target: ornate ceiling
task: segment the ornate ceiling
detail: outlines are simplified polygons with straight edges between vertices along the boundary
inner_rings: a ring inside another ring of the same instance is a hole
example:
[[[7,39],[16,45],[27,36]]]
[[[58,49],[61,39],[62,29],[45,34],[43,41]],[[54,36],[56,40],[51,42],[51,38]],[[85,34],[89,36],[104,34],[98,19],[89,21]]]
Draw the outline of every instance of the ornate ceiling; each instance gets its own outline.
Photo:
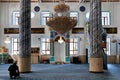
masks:
[[[31,0],[31,2],[58,2],[60,0]],[[79,2],[84,1],[85,2],[89,2],[91,0],[65,0],[65,2]],[[0,2],[19,2],[21,0],[0,0]],[[101,0],[104,2],[120,2],[120,0]]]
[[[91,0],[64,0],[67,2],[79,2],[84,1],[85,2],[89,2]],[[104,2],[119,2],[120,0],[101,0]],[[41,2],[54,2],[52,1],[57,2],[60,0],[41,0]]]

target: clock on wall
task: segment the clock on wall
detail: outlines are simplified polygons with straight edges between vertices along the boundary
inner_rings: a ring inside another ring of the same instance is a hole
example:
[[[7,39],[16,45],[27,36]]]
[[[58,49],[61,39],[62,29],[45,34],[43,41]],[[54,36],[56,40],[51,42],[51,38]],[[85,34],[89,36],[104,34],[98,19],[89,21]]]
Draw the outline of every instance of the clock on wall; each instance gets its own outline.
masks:
[[[84,12],[86,8],[84,7],[86,6],[80,6],[80,8],[79,8],[81,12]]]
[[[39,6],[35,6],[34,9],[34,11],[39,12],[40,11],[40,7]]]

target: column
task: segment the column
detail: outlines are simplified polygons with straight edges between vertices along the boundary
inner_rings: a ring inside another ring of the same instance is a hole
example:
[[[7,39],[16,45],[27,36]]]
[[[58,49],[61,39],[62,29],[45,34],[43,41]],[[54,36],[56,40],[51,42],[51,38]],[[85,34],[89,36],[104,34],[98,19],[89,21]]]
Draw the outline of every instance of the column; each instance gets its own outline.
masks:
[[[120,64],[120,40],[118,40],[117,46],[118,46],[117,50],[118,48],[117,59],[117,64]]]
[[[20,0],[20,16],[19,31],[19,36],[20,40],[19,49],[20,51],[18,60],[18,64],[20,72],[30,72],[31,70],[31,0]]]
[[[103,72],[103,58],[102,43],[102,31],[101,16],[101,0],[91,0],[90,3],[90,29],[89,27],[90,31],[89,29],[90,33],[90,50],[91,50],[90,54],[90,58],[89,71],[92,72]]]
[[[70,63],[70,46],[69,48],[70,44],[70,33],[68,31],[65,35],[65,55],[66,53],[65,57],[66,55],[65,63]]]
[[[54,39],[55,35],[55,31],[53,30],[51,30],[50,35],[50,63],[55,63],[54,54],[54,41],[55,43]]]

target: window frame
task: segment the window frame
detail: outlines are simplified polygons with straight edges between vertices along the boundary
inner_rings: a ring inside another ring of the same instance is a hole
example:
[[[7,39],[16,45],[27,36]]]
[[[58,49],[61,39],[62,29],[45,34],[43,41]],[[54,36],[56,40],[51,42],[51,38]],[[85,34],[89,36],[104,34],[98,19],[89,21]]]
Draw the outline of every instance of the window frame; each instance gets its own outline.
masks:
[[[19,11],[13,11],[12,14],[12,25],[18,25],[19,21],[20,13]]]
[[[43,11],[41,12],[40,23],[41,25],[46,26],[46,18],[52,17],[52,15],[50,11]],[[44,13],[48,15],[49,16],[44,16],[43,17]],[[45,21],[45,22],[44,23],[44,21]]]
[[[70,14],[70,17],[76,17],[77,19],[77,26],[79,23],[79,13],[76,11],[71,11]],[[71,14],[74,13],[76,13],[76,16],[72,16]]]
[[[40,54],[44,55],[47,54],[48,51],[50,55],[50,39],[48,38],[41,38],[41,50],[42,53]],[[45,48],[43,51],[43,44]],[[45,39],[44,42],[42,39]]]
[[[76,38],[70,38],[70,46],[70,48],[72,43],[73,47],[72,45],[73,48],[71,50],[71,47],[69,51],[70,55],[71,56],[75,56],[79,55],[79,49],[78,51],[79,47],[79,39],[78,37],[76,42],[75,40]],[[77,48],[76,50],[74,45],[78,46],[77,47]],[[72,51],[73,54],[71,54]],[[77,51],[77,55],[76,53]],[[72,42],[71,40],[72,39]]]
[[[107,37],[106,42],[106,53],[107,55],[111,55],[111,38],[109,37]],[[109,38],[109,43],[108,41]],[[107,45],[107,43],[108,43],[108,44]],[[109,47],[109,48],[108,49],[108,47]]]
[[[109,11],[103,11],[102,10],[101,15],[102,26],[107,26],[111,25],[111,16],[109,15],[111,15]],[[109,13],[109,14],[108,18],[109,16],[108,20],[108,24],[103,24],[103,22],[105,23],[107,22],[103,21],[103,17],[103,13]],[[90,19],[90,12],[87,12],[86,15],[87,22],[91,21],[90,20],[89,17]]]
[[[19,54],[19,38],[14,38],[16,37],[12,38],[11,37],[12,42],[11,47],[12,45],[12,49],[10,50],[12,50],[12,54]],[[17,44],[17,50],[14,49],[14,45]],[[14,40],[17,39],[17,41]]]
[[[12,14],[12,25],[19,25],[19,23],[20,11],[13,11]],[[34,18],[35,15],[34,12],[31,11],[31,18]],[[17,14],[17,16],[14,15]],[[16,21],[16,19],[17,19],[17,20]]]
[[[110,17],[110,12],[109,11],[102,11],[102,24],[103,26],[108,26],[109,25],[112,23],[110,22],[111,17]],[[106,21],[105,21],[106,19],[104,18],[104,21],[103,21],[103,17],[105,16],[103,14],[107,13],[106,14],[108,14],[106,18],[109,18],[107,19],[107,24]],[[104,22],[104,23],[103,23]]]

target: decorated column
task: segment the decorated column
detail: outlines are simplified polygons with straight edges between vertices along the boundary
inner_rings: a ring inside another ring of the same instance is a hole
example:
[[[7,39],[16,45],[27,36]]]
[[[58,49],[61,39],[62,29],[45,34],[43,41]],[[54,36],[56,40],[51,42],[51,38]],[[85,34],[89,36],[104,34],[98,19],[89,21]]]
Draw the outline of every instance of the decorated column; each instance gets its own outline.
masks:
[[[50,63],[55,63],[54,54],[54,44],[55,40],[54,42],[55,35],[55,31],[53,30],[51,30],[50,35]]]
[[[90,35],[90,51],[91,49],[90,56],[90,60],[89,71],[92,72],[103,72],[103,58],[102,43],[102,31],[101,16],[101,0],[91,0],[90,3],[90,29],[89,27]]]
[[[30,72],[31,70],[31,0],[20,0],[20,21],[19,26],[20,24],[19,31],[20,42],[19,46],[20,54],[19,52],[18,64],[20,72]]]
[[[70,44],[70,38],[69,40],[70,36],[70,33],[68,31],[65,35],[65,51],[66,57],[65,61],[66,63],[70,63],[70,46],[69,48]]]

